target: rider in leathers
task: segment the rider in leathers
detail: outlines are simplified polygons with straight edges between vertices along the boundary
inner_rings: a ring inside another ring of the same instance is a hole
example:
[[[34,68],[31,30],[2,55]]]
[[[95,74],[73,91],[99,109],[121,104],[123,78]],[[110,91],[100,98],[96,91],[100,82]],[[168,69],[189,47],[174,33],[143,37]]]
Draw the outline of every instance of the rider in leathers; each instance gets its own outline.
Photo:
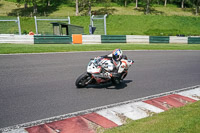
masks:
[[[122,62],[121,63],[121,59],[127,59],[127,56],[125,55],[123,55],[122,50],[118,49],[115,49],[111,54],[103,56],[100,57],[102,58],[106,58],[110,60],[111,60],[111,61],[113,64],[114,68],[112,72],[107,72],[103,73],[103,76],[106,78],[116,77],[120,77],[121,76],[121,72],[120,74],[119,71],[118,72],[120,66]]]

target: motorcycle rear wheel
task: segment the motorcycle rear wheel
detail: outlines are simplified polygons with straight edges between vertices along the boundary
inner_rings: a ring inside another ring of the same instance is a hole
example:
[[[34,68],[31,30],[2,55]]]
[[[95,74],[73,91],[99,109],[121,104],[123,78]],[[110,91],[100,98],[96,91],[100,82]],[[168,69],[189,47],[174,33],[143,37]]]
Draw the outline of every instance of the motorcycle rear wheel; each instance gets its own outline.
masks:
[[[79,76],[76,81],[75,84],[77,87],[78,88],[83,88],[87,86],[89,84],[86,84],[91,78],[89,74],[86,72],[85,73]]]

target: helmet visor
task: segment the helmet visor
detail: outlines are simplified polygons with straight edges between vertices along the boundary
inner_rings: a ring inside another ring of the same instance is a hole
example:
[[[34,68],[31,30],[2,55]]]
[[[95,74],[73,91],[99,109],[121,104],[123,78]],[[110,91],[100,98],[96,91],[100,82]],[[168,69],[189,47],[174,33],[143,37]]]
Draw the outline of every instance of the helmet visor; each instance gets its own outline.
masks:
[[[113,55],[113,59],[116,61],[120,60],[119,59],[119,55]]]

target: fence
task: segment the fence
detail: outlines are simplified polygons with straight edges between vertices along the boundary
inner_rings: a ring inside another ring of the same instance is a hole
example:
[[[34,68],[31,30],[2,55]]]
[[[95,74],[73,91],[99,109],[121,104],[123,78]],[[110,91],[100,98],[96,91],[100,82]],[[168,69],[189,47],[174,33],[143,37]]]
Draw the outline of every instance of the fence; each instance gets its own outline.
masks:
[[[0,22],[4,22],[8,25],[4,26],[6,25],[1,25],[0,23],[0,25],[4,27],[1,27],[2,30],[9,29],[11,29],[11,31],[9,31],[9,33],[14,32],[11,34],[15,33],[15,29],[14,31],[13,28],[15,24],[11,26],[7,24],[9,23],[7,22],[13,22],[17,23],[18,29],[18,34],[21,35],[21,31],[20,20],[18,16],[17,19],[12,19],[4,20],[0,20]],[[4,33],[5,33],[5,32],[4,31]]]
[[[49,28],[53,26],[49,23],[52,22],[65,21],[69,22],[67,23],[70,24],[70,17],[68,16],[67,20],[66,18],[60,19],[58,19],[54,18],[56,19],[50,18],[52,19],[48,18],[44,19],[45,18],[37,18],[35,15],[34,18],[35,22],[36,34],[52,34],[52,32],[53,30],[50,31],[48,30],[53,28]],[[38,27],[38,22],[39,20],[41,24],[39,26],[41,27],[39,28]],[[43,32],[41,32],[39,33],[38,29],[39,29]],[[45,21],[47,22],[44,22]],[[42,23],[43,22],[45,23]]]
[[[102,35],[104,35],[102,34],[107,35],[106,26],[106,20],[107,14],[103,15],[92,15],[91,17],[91,21],[92,27],[96,27],[96,29],[94,33],[95,34]]]

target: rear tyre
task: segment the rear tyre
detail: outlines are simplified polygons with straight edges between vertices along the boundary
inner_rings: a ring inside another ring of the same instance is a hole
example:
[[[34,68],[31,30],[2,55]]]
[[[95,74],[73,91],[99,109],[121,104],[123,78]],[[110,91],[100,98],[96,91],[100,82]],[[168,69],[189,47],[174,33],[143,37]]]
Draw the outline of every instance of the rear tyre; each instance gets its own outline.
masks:
[[[91,78],[91,77],[86,71],[85,73],[79,76],[76,81],[75,84],[77,87],[78,88],[83,88],[87,86],[88,84],[87,83]]]

